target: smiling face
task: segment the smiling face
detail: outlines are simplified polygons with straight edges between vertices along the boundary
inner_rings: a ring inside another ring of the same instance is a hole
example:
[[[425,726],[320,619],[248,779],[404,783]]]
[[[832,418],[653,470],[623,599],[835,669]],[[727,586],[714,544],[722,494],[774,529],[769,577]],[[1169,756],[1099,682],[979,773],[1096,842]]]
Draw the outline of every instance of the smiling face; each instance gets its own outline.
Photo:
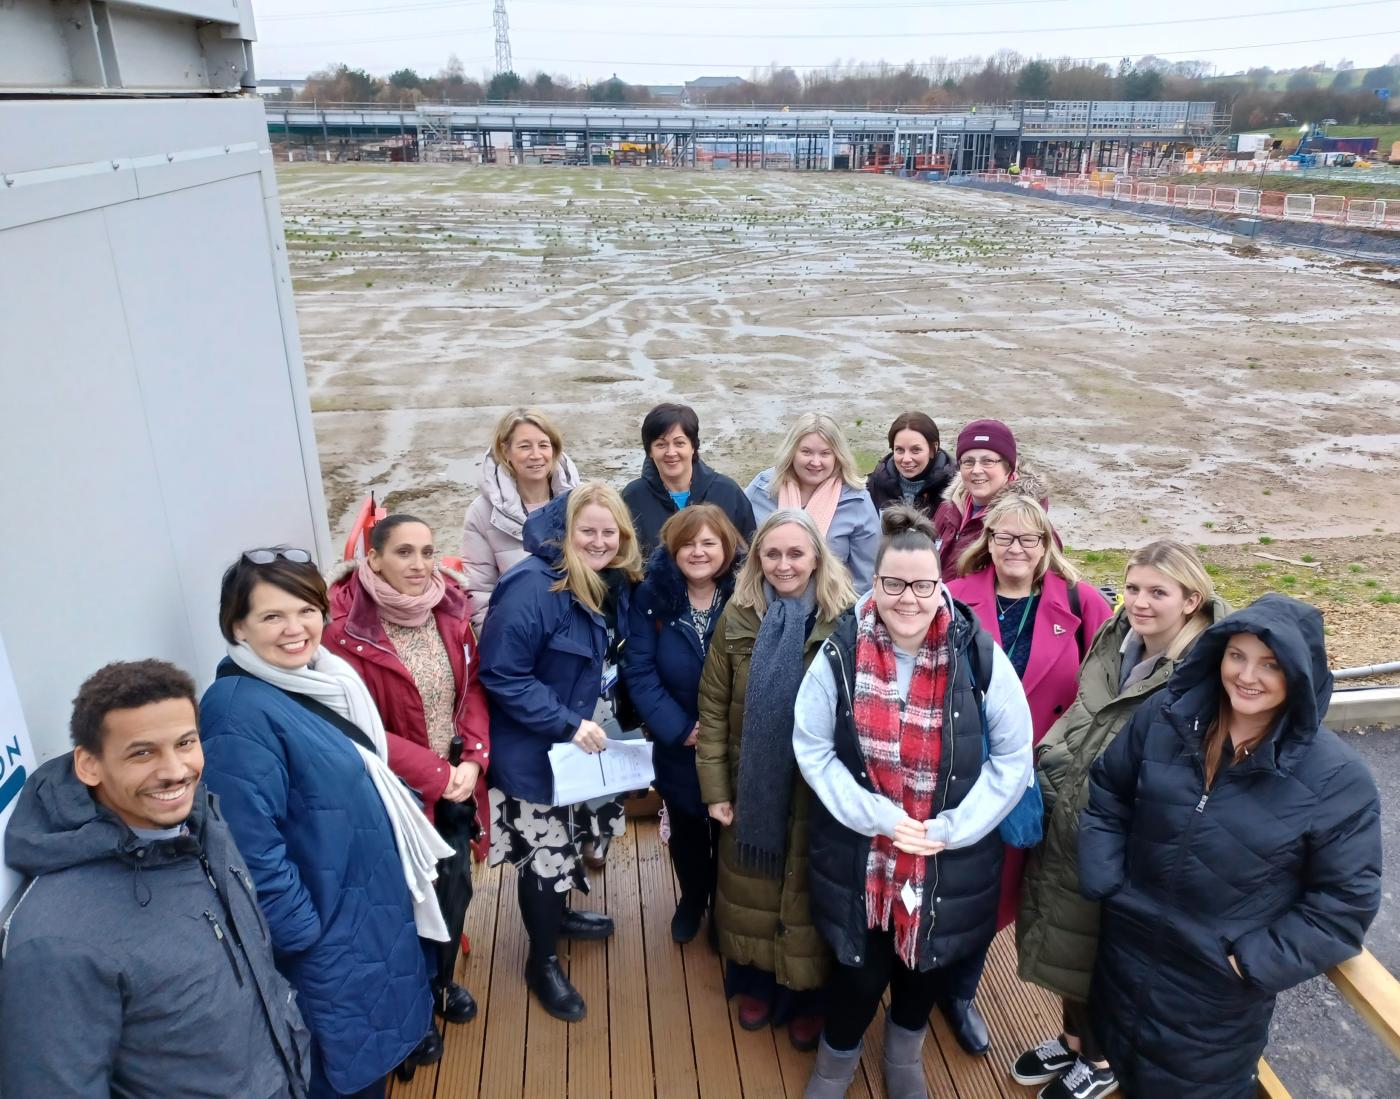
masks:
[[[1132,627],[1143,640],[1148,652],[1156,653],[1166,650],[1202,602],[1199,594],[1188,594],[1180,584],[1152,566],[1139,565],[1128,569],[1125,581],[1124,602]]]
[[[816,555],[806,528],[794,523],[787,523],[771,530],[758,549],[763,576],[779,596],[789,597],[801,594],[808,586],[817,564]]]
[[[918,650],[942,602],[939,555],[931,549],[913,550],[888,549],[879,564],[879,576],[873,586],[873,596],[878,614],[896,645],[907,650]],[[916,594],[913,584],[921,581],[933,581],[933,588],[926,597]],[[884,583],[888,580],[904,582],[904,589],[897,595],[889,594]]]
[[[975,504],[986,505],[1010,480],[1010,469],[1005,459],[993,451],[986,449],[971,449],[964,452],[959,461],[960,476]]]
[[[587,565],[595,571],[601,571],[609,566],[617,556],[621,542],[619,526],[610,509],[599,504],[588,504],[579,509],[570,538],[573,546]]]
[[[254,653],[273,666],[289,670],[306,667],[319,647],[324,627],[324,618],[320,608],[266,581],[257,581],[249,595],[249,613],[233,627],[234,640],[247,643]]]
[[[1267,725],[1287,702],[1287,685],[1285,675],[1272,650],[1254,634],[1240,633],[1231,636],[1226,645],[1221,663],[1221,680],[1233,710],[1237,715],[1256,719]]]
[[[892,452],[895,465],[901,475],[910,480],[917,479],[927,467],[930,460],[931,452],[927,439],[920,433],[911,429],[903,429],[896,434],[892,444]]]
[[[370,567],[398,592],[408,596],[418,596],[427,588],[436,564],[435,550],[430,529],[423,523],[398,523],[391,531],[383,552],[370,549],[368,556]]]
[[[653,441],[648,452],[659,471],[668,488],[674,491],[683,491],[690,486],[695,450],[691,442],[680,425],[675,425],[663,436]]]
[[[507,448],[507,460],[511,472],[518,483],[536,486],[546,484],[552,474],[556,455],[548,435],[533,424],[527,422],[518,424],[511,433]]]
[[[687,581],[699,584],[713,580],[724,563],[724,547],[718,535],[707,525],[699,529],[692,540],[681,545],[676,555],[676,564]]]
[[[801,485],[814,489],[826,482],[834,473],[836,465],[836,455],[831,445],[822,435],[815,433],[810,433],[799,440],[794,460],[794,472]]]
[[[1022,516],[1012,513],[999,520],[995,529],[989,534],[989,550],[998,580],[1017,586],[1035,581],[1037,571],[1047,552],[1042,532]],[[1031,547],[1023,546],[1020,541],[1034,537],[1035,541]],[[1001,545],[1009,540],[1010,545]]]
[[[74,770],[80,780],[92,789],[95,799],[132,828],[163,829],[179,825],[188,818],[204,763],[193,703],[185,698],[163,700],[134,708],[110,710],[102,721],[102,750],[98,756],[78,746],[73,753]]]

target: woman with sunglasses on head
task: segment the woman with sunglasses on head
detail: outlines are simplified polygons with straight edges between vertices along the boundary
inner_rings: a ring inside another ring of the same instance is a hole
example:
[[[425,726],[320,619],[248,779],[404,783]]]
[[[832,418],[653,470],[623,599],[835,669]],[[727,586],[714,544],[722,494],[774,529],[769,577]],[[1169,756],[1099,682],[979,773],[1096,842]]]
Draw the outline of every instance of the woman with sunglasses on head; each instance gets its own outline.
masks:
[[[986,511],[983,531],[959,563],[960,578],[948,582],[948,591],[975,613],[980,623],[1006,654],[1021,683],[1031,709],[1034,744],[1038,744],[1057,719],[1072,705],[1077,691],[1080,666],[1099,627],[1112,616],[1112,609],[1095,587],[1079,581],[1077,572],[1056,545],[1048,518],[1037,501],[1019,491],[1016,483]],[[991,942],[990,937],[982,950],[971,956],[958,972],[959,980],[939,1005],[963,1048],[974,1055],[988,1052],[991,1039],[974,999]],[[1001,897],[995,929],[1000,930],[1015,921],[1026,853],[1008,844],[1004,852]]]
[[[891,996],[884,1041],[885,1087],[890,1099],[922,1099],[927,1095],[921,1055],[930,1010],[948,994],[949,970],[981,950],[995,927],[1002,858],[998,825],[1022,797],[1031,776],[1031,719],[1012,665],[969,612],[954,602],[941,583],[933,524],[913,508],[897,505],[884,512],[873,590],[840,619],[807,673],[797,697],[793,751],[813,794],[809,856],[814,918],[838,961],[829,987],[826,1026],[806,1092],[807,1099],[841,1099],[851,1082],[860,1059],[863,1037],[888,986]]]
[[[906,411],[897,416],[890,426],[887,437],[890,450],[866,479],[866,487],[876,508],[882,511],[893,504],[902,503],[932,517],[957,474],[957,466],[941,447],[938,427],[930,417],[920,411]]]
[[[428,971],[419,936],[443,942],[448,934],[432,887],[438,860],[452,854],[388,765],[387,735],[369,691],[347,662],[321,644],[329,602],[324,581],[307,551],[280,547],[245,552],[223,575],[218,619],[229,650],[200,705],[200,728],[206,764],[203,780],[215,794],[246,863],[269,926],[276,963],[294,987],[312,1036],[311,1095],[321,1099],[382,1097],[386,1074],[400,1064],[406,1073],[442,1057],[442,1041],[433,1023]]]
[[[1380,805],[1375,781],[1356,752],[1322,724],[1333,691],[1321,614],[1309,605],[1270,593],[1208,629],[1159,695],[1138,710],[1124,732],[1093,766],[1080,838],[1081,890],[1103,902],[1103,924],[1090,998],[1105,1050],[1126,1092],[1136,1099],[1250,1099],[1260,1093],[1257,1072],[1277,995],[1357,954],[1382,899]]]
[[[1206,628],[1230,612],[1215,594],[1211,579],[1192,549],[1171,540],[1149,543],[1129,556],[1125,570],[1123,606],[1100,628],[1081,667],[1075,701],[1036,746],[1036,765],[1046,816],[1043,842],[1027,853],[1017,925],[1018,969],[1021,978],[1062,997],[1062,1032],[1022,1054],[1012,1066],[1012,1077],[1024,1085],[1043,1084],[1042,1099],[1089,1099],[1110,1094],[1118,1085],[1097,1037],[1099,1027],[1089,1001],[1090,980],[1096,960],[1100,907],[1080,892],[1079,830],[1082,812],[1088,801],[1088,772],[1141,705],[1165,685]]]
[[[734,590],[743,544],[738,532],[720,507],[702,502],[672,515],[660,529],[660,544],[648,560],[645,577],[632,599],[629,634],[622,671],[631,701],[652,739],[656,787],[662,797],[671,823],[668,847],[681,892],[671,924],[672,939],[685,944],[694,938],[714,896],[719,823],[708,815],[698,784],[695,746],[698,733],[698,694],[702,670],[721,615]]]
[[[869,588],[873,557],[879,534],[879,516],[860,476],[844,432],[832,417],[822,413],[805,413],[797,419],[780,446],[774,466],[757,474],[745,491],[759,524],[778,509],[800,509],[810,515],[838,562],[848,569],[858,593]]]
[[[515,866],[519,905],[530,944],[525,970],[526,984],[548,1014],[570,1023],[585,1017],[587,1006],[558,963],[557,939],[606,939],[614,931],[611,916],[569,908],[569,890],[590,891],[583,860],[585,845],[593,845],[600,856],[624,826],[621,799],[556,805],[549,753],[553,745],[571,743],[589,754],[605,750],[608,727],[613,727],[618,662],[628,626],[632,584],[641,578],[641,561],[629,513],[616,490],[600,481],[584,483],[531,516],[523,532],[531,556],[505,574],[496,590],[482,635],[481,683],[487,693],[491,718],[492,865],[507,861]]]
[[[958,436],[956,458],[959,476],[934,514],[943,574],[948,581],[959,575],[959,561],[982,533],[986,509],[1014,483],[1019,491],[1038,500],[1045,511],[1049,508],[1048,496],[1041,480],[1018,462],[1018,449],[1014,435],[1008,425],[996,420],[978,420],[968,424]]]
[[[809,514],[799,509],[779,509],[765,519],[741,568],[734,592],[715,629],[701,677],[696,755],[701,798],[721,826],[715,912],[720,954],[726,959],[726,994],[738,997],[739,1025],[748,1030],[787,1023],[790,1042],[798,1049],[813,1049],[820,1034],[830,954],[810,918],[806,844],[809,791],[794,763],[792,734],[793,708],[803,671],[837,618],[856,600],[848,577]]]
[[[424,941],[432,962],[435,1010],[449,1023],[465,1023],[477,1010],[472,994],[453,980],[466,913],[472,896],[471,845],[490,825],[484,772],[490,757],[487,704],[478,680],[478,653],[465,577],[439,565],[431,529],[414,515],[398,514],[381,519],[371,530],[368,555],[357,562],[345,562],[334,571],[330,589],[331,617],[322,642],[343,657],[364,681],[386,726],[389,767],[417,793],[426,815],[455,854],[440,863],[435,887],[449,932],[446,942]]]
[[[472,623],[480,631],[496,584],[507,570],[530,555],[523,543],[523,528],[528,516],[579,483],[579,472],[570,458],[564,453],[562,436],[552,422],[538,409],[516,408],[506,411],[496,426],[491,447],[482,458],[478,495],[466,512],[462,541],[462,556],[473,606]]]

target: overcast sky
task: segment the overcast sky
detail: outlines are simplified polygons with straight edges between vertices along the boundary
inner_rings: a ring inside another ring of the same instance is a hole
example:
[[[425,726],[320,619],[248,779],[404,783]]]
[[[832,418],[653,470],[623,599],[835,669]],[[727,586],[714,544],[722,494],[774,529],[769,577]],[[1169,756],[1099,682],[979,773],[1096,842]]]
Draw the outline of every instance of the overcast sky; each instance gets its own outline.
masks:
[[[1011,48],[1029,56],[1098,58],[1115,64],[1120,57],[1154,53],[1172,60],[1195,58],[1211,61],[1222,74],[1264,64],[1277,69],[1350,58],[1358,67],[1384,63],[1400,50],[1400,0],[1361,3],[1318,0],[1173,0],[1169,3],[1129,4],[1101,0],[759,0],[506,0],[514,69],[525,76],[539,69],[579,81],[616,75],[632,83],[677,83],[701,75],[747,75],[774,62],[802,70],[847,62],[924,62],[937,56],[953,59]],[[435,74],[455,52],[471,77],[494,72],[493,0],[252,0],[258,32],[257,65],[261,77],[298,77],[331,63],[344,62],[381,76],[404,66]]]

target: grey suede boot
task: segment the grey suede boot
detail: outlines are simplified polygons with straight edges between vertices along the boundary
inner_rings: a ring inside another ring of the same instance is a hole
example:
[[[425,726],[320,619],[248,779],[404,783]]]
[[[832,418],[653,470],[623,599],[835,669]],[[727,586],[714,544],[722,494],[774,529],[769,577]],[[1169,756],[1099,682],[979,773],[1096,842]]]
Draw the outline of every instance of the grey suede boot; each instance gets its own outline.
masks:
[[[886,1017],[884,1067],[886,1090],[889,1099],[929,1099],[922,1064],[922,1048],[927,1028],[911,1030],[895,1024]]]
[[[804,1099],[843,1099],[858,1067],[862,1049],[861,1044],[851,1051],[838,1051],[831,1048],[823,1036],[819,1043],[813,1070],[804,1092]]]

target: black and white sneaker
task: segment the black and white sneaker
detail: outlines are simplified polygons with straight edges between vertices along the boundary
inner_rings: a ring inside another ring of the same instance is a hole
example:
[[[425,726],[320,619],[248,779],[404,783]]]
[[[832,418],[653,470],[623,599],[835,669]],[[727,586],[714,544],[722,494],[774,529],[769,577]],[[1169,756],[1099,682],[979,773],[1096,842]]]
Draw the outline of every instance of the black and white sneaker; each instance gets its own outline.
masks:
[[[1039,1092],[1038,1099],[1099,1099],[1118,1090],[1118,1083],[1112,1070],[1108,1067],[1097,1069],[1081,1058],[1076,1058],[1075,1062],[1064,1075],[1049,1084]]]
[[[1011,1072],[1016,1082],[1025,1085],[1043,1084],[1053,1080],[1072,1066],[1077,1061],[1077,1054],[1068,1048],[1061,1036],[1057,1036],[1022,1054],[1013,1065]]]

